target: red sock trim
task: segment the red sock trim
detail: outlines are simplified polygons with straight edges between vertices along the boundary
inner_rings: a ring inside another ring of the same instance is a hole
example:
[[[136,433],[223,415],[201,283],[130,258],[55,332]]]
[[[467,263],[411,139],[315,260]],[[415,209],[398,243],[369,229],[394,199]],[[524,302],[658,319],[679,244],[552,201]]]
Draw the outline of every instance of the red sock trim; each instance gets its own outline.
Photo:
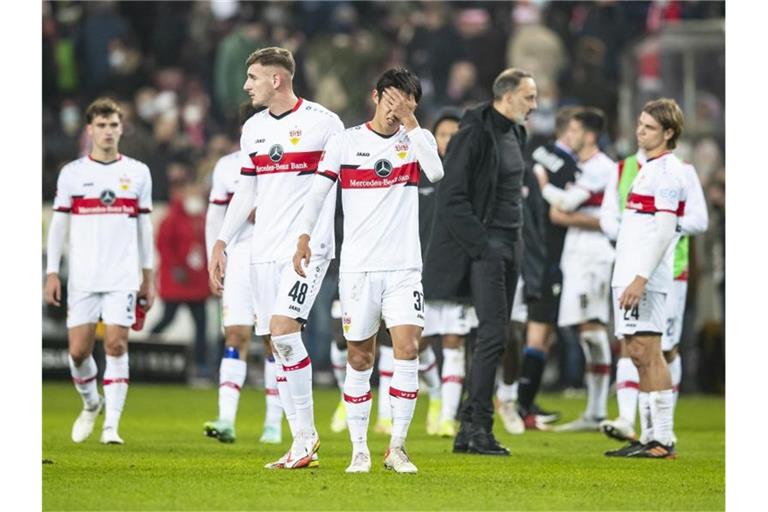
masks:
[[[274,388],[265,388],[265,394],[269,396],[277,396],[280,394],[279,393],[278,389]]]
[[[380,370],[379,373],[380,377],[393,377],[393,371],[384,371]]]
[[[417,398],[418,394],[418,390],[412,391],[405,391],[394,388],[391,385],[389,391],[390,396],[407,399],[411,399],[412,400]]]
[[[233,382],[229,381],[221,382],[219,387],[229,387],[234,389],[238,391],[238,393],[241,389],[241,386]]]
[[[126,378],[117,378],[115,379],[104,379],[103,381],[103,385],[105,386],[113,384],[122,383],[128,384],[130,379]]]
[[[676,385],[672,387],[672,391],[676,393],[679,392],[679,387],[680,386]]]
[[[308,356],[296,364],[291,366],[289,366],[283,365],[283,370],[286,371],[296,371],[304,368],[310,365],[311,364],[311,360],[309,356]]]
[[[427,372],[436,367],[437,363],[437,360],[436,360],[426,368],[425,369],[421,369],[418,371],[423,372]]]
[[[86,384],[95,380],[96,380],[97,376],[98,375],[94,375],[94,376],[87,378],[82,378],[72,377],[72,381],[76,384]]]
[[[638,389],[639,391],[639,384],[638,382],[630,381],[625,381],[621,382],[617,382],[616,385],[616,389],[618,390],[628,388],[634,389]]]
[[[372,395],[371,391],[369,391],[363,395],[356,397],[351,396],[343,392],[343,397],[346,402],[356,404],[363,403],[372,400]]]
[[[451,382],[459,384],[463,384],[464,380],[465,379],[459,376],[450,376],[450,375],[442,378],[442,382],[445,383],[451,383]]]
[[[332,367],[337,370],[344,370],[346,369],[346,365],[340,365],[332,364]]]
[[[589,368],[589,372],[604,375],[610,375],[611,368],[610,364],[592,364]]]

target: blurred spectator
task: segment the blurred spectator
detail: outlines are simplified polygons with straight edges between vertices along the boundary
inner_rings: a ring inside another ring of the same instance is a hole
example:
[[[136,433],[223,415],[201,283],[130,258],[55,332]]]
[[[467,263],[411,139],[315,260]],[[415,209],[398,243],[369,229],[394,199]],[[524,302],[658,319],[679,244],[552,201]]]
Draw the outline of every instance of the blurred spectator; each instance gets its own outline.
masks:
[[[451,66],[446,93],[446,103],[452,106],[463,107],[467,107],[472,106],[480,102],[490,99],[486,89],[480,87],[477,81],[477,68],[471,61],[461,60],[456,62]]]
[[[532,73],[537,79],[537,84],[544,80],[551,83],[556,81],[567,62],[567,55],[562,41],[554,31],[541,24],[541,14],[537,4],[520,2],[516,4],[512,14],[514,27],[507,46],[507,66],[525,69]]]
[[[196,377],[208,378],[212,375],[206,333],[206,318],[205,303],[210,294],[205,248],[205,199],[200,187],[191,183],[191,172],[185,164],[174,162],[168,167],[168,180],[171,185],[171,198],[167,214],[160,224],[157,236],[157,248],[159,255],[158,286],[158,295],[164,303],[163,317],[150,331],[154,334],[161,333],[172,323],[180,306],[185,304],[192,316],[195,326],[194,357],[196,368]]]
[[[81,73],[81,84],[88,96],[95,96],[102,93],[108,87],[111,74],[111,52],[110,45],[112,41],[127,36],[129,32],[129,24],[116,12],[116,2],[99,1],[84,3],[86,13],[81,24],[77,42],[78,62]]]

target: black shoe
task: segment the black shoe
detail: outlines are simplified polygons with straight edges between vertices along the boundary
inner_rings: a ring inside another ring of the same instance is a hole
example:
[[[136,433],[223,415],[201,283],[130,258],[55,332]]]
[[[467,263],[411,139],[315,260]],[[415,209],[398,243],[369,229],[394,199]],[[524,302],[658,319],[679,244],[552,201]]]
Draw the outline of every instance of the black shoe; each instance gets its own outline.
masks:
[[[469,422],[461,421],[459,431],[454,439],[453,448],[453,453],[466,453],[468,449],[470,433],[473,429],[473,425]]]
[[[492,431],[487,430],[482,427],[476,427],[469,437],[469,441],[467,453],[486,455],[494,455],[509,456],[510,452],[507,448],[499,444]]]
[[[603,455],[610,457],[627,457],[631,456],[635,452],[641,450],[644,446],[641,442],[637,441],[630,441],[629,443],[621,448],[612,450],[605,451]]]
[[[638,450],[636,450],[627,456],[637,458],[668,459],[673,459],[677,458],[677,454],[674,448],[674,444],[666,445],[654,440],[644,445]]]
[[[536,415],[539,422],[547,424],[555,422],[559,420],[561,416],[560,411],[548,411],[540,408],[538,404],[534,403],[531,407],[529,413]]]

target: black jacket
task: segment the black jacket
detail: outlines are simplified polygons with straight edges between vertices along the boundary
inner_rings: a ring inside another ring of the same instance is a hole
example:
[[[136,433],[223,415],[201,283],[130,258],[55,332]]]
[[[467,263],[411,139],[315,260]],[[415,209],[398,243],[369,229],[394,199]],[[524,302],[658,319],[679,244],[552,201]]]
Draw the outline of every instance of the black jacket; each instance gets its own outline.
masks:
[[[432,235],[424,263],[423,282],[426,299],[468,302],[471,296],[469,288],[469,274],[470,262],[481,257],[488,247],[487,223],[491,221],[495,206],[496,190],[501,158],[497,136],[490,117],[491,103],[486,103],[467,111],[461,121],[459,130],[450,140],[444,162],[445,176],[438,186],[436,198],[437,203]],[[512,128],[518,138],[520,150],[516,155],[505,155],[505,158],[520,158],[519,164],[524,165],[522,153],[526,138],[525,128],[515,123]]]

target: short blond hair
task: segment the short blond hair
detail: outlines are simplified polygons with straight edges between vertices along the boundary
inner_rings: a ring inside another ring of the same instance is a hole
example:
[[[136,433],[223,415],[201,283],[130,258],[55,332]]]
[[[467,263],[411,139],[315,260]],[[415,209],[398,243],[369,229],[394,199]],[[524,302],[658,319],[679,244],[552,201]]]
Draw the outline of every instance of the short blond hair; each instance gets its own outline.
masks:
[[[102,116],[107,117],[113,114],[117,114],[122,122],[123,117],[123,113],[121,108],[112,98],[103,97],[95,100],[88,106],[85,112],[85,116],[86,124],[91,124],[95,117]]]
[[[285,48],[275,47],[268,47],[257,50],[250,54],[246,62],[246,66],[249,67],[254,64],[260,64],[264,66],[276,66],[281,67],[288,71],[291,77],[294,75],[296,66],[294,58],[291,52]]]
[[[675,149],[678,139],[682,133],[684,124],[684,117],[681,109],[675,100],[667,98],[662,98],[650,101],[645,104],[642,111],[648,114],[661,125],[663,130],[672,129],[673,133],[672,137],[667,141],[667,149]]]

